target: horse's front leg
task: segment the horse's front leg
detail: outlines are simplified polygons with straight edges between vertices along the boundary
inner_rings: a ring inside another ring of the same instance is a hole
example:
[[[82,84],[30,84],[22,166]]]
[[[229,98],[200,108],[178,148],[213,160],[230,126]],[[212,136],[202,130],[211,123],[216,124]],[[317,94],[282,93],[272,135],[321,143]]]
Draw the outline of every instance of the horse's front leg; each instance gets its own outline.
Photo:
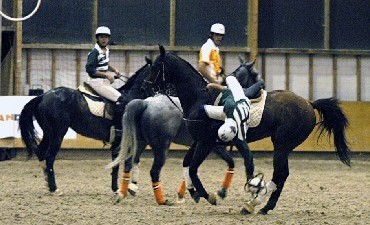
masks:
[[[179,188],[178,187],[177,196],[177,203],[183,203],[185,202],[185,198],[184,198],[186,190],[187,189],[192,197],[194,198],[195,190],[189,174],[189,169],[191,161],[192,161],[195,150],[197,143],[195,140],[185,155],[183,161],[183,179]],[[199,201],[199,197],[196,201],[197,202]]]
[[[111,178],[111,188],[114,193],[116,193],[119,188],[118,187],[118,179],[119,165],[112,167]],[[112,145],[111,150],[112,161],[114,161],[118,155],[120,150],[120,148],[118,147],[114,148]]]
[[[272,181],[271,181],[266,185],[267,187],[272,193],[267,203],[259,212],[261,214],[267,214],[269,210],[273,210],[275,207],[277,203],[283,189],[285,183],[289,175],[288,153],[283,152],[285,153],[276,154],[276,149],[273,161],[273,165],[274,169]]]
[[[166,153],[169,147],[169,143],[168,146],[164,148],[154,148],[152,145],[152,150],[154,154],[154,160],[150,173],[152,181],[152,186],[154,194],[155,199],[158,205],[172,205],[174,204],[169,201],[164,198],[163,194],[163,188],[160,181],[160,176],[161,170],[165,163],[166,157]]]
[[[189,168],[189,174],[192,182],[195,188],[196,192],[193,197],[193,199],[197,202],[199,202],[199,198],[202,197],[206,199],[207,201],[213,205],[217,205],[217,200],[215,195],[213,194],[208,194],[204,187],[203,186],[198,176],[198,169],[199,167],[203,162],[215,146],[215,143],[204,142],[199,140],[195,150],[194,155]]]
[[[227,163],[228,167],[223,181],[221,187],[221,189],[217,192],[218,196],[222,198],[223,199],[227,196],[227,192],[230,186],[234,175],[235,165],[234,161],[232,157],[229,153],[226,148],[226,146],[217,146],[212,150],[219,156]]]

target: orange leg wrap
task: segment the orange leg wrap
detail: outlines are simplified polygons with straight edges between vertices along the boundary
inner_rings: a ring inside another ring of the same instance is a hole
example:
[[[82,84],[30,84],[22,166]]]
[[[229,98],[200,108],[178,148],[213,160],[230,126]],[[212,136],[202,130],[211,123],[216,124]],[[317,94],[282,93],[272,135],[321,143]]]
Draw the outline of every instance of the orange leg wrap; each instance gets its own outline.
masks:
[[[130,173],[124,173],[122,177],[120,189],[119,192],[120,190],[121,195],[126,196],[127,196],[129,182],[130,180]]]
[[[222,188],[226,190],[230,187],[234,174],[234,168],[228,168],[227,172],[226,172],[224,180],[222,184]]]
[[[181,183],[181,184],[177,192],[178,193],[178,197],[181,198],[183,198],[185,194],[186,190],[185,181],[184,179]]]
[[[152,184],[154,193],[155,199],[158,205],[163,205],[167,202],[166,201],[163,195],[163,190],[161,185],[160,182],[155,182]]]

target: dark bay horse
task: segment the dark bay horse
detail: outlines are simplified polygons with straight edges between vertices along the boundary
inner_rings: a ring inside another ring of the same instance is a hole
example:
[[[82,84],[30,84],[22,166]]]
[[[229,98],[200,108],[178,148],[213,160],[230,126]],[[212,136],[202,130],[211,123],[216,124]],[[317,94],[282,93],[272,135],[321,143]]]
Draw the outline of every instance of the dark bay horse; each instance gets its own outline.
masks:
[[[260,124],[257,127],[248,129],[247,139],[247,143],[259,140],[266,137],[270,137],[274,146],[273,166],[274,170],[272,179],[271,181],[276,185],[267,203],[258,213],[265,214],[270,210],[274,209],[289,174],[288,157],[291,152],[308,137],[316,125],[319,125],[320,137],[326,131],[330,136],[333,135],[336,153],[340,160],[346,165],[350,166],[350,157],[345,134],[346,127],[348,126],[348,121],[338,104],[338,100],[333,98],[319,99],[313,102],[310,102],[295,94],[289,91],[272,91],[268,93],[265,106]],[[215,201],[209,201],[210,194],[205,190],[197,174],[198,168],[205,159],[215,144],[217,137],[217,130],[221,124],[218,122],[210,119],[201,121],[198,120],[199,107],[203,104],[212,104],[216,98],[213,93],[204,91],[206,84],[195,69],[187,62],[174,54],[166,53],[164,47],[160,45],[160,54],[152,64],[152,72],[147,81],[160,86],[170,83],[174,85],[176,90],[184,112],[184,117],[188,119],[187,127],[189,132],[197,142],[191,163],[189,173],[196,191],[200,197],[205,197],[211,204],[215,203]],[[320,116],[320,121],[316,121],[315,108]],[[244,208],[241,212],[250,212],[250,210]]]
[[[152,179],[154,195],[158,204],[163,205],[171,205],[172,203],[165,198],[162,193],[160,188],[156,188],[160,183],[160,172],[165,163],[168,150],[170,146],[171,142],[187,146],[195,146],[193,139],[187,130],[183,117],[182,108],[178,98],[161,94],[145,99],[136,99],[132,101],[126,106],[126,110],[123,117],[123,125],[121,146],[119,156],[107,168],[117,166],[121,161],[125,161],[124,167],[124,173],[121,182],[121,186],[116,199],[117,203],[129,193],[134,195],[138,189],[138,173],[139,169],[138,164],[141,155],[145,149],[146,145],[150,145],[154,157],[154,161],[150,173]],[[257,77],[247,76],[248,73],[254,72],[253,63],[245,63],[240,58],[241,64],[233,73],[243,86],[249,86],[256,82]],[[230,167],[234,167],[234,161],[224,147],[215,147],[214,152],[224,160]],[[193,147],[187,153],[184,160],[184,167],[187,167],[189,162],[187,159],[191,158],[193,153]],[[246,161],[246,166],[251,164],[249,155],[243,152],[242,155]],[[251,96],[255,94],[248,89],[245,91],[247,96]],[[224,190],[222,195],[226,196],[226,190]]]
[[[58,87],[34,98],[25,105],[20,115],[19,126],[22,138],[30,157],[35,153],[43,169],[48,188],[51,193],[60,192],[56,184],[54,170],[54,161],[59,151],[64,137],[69,127],[81,135],[106,142],[109,142],[110,136],[110,131],[113,121],[93,115],[89,110],[87,103],[82,94],[77,90],[64,87]],[[119,89],[127,102],[133,99],[141,98],[144,99],[150,95],[143,89],[143,81],[150,72],[150,62],[147,58],[147,63],[128,79],[127,83]],[[112,169],[112,182],[111,187],[114,192],[118,189],[117,179],[118,177],[118,165]],[[39,141],[33,122],[34,117],[43,131],[43,139]],[[112,151],[112,160],[118,155],[119,148],[119,143],[112,143],[111,149]]]

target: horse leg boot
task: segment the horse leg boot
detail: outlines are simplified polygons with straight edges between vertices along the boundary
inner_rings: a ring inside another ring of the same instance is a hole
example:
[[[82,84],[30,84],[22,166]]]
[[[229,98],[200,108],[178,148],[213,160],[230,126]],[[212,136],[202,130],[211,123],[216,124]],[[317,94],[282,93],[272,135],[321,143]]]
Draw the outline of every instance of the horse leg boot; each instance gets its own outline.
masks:
[[[276,185],[273,181],[269,181],[266,185],[267,186],[262,187],[254,197],[252,200],[247,201],[241,211],[242,214],[244,215],[253,213],[254,211],[255,206],[260,205],[265,199],[267,195],[277,190]],[[265,214],[267,213],[263,213],[261,214]]]
[[[214,148],[213,151],[225,161],[226,161],[229,168],[227,170],[220,190],[218,190],[217,195],[223,199],[227,196],[227,190],[228,190],[230,186],[234,175],[234,171],[235,165],[234,161],[231,155],[227,151],[225,146],[218,146]]]

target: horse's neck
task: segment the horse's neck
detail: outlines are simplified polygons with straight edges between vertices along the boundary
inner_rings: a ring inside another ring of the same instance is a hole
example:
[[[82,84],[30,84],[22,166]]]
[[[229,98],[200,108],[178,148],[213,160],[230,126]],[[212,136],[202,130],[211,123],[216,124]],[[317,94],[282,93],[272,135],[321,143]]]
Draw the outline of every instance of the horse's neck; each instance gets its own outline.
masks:
[[[209,94],[211,93],[205,91],[206,89],[205,85],[202,84],[202,79],[199,74],[193,73],[187,72],[189,73],[176,73],[175,81],[173,81],[173,85],[174,85],[176,89],[177,95],[181,103],[185,115],[189,115],[193,110],[199,110],[199,105],[204,104],[209,104]]]

